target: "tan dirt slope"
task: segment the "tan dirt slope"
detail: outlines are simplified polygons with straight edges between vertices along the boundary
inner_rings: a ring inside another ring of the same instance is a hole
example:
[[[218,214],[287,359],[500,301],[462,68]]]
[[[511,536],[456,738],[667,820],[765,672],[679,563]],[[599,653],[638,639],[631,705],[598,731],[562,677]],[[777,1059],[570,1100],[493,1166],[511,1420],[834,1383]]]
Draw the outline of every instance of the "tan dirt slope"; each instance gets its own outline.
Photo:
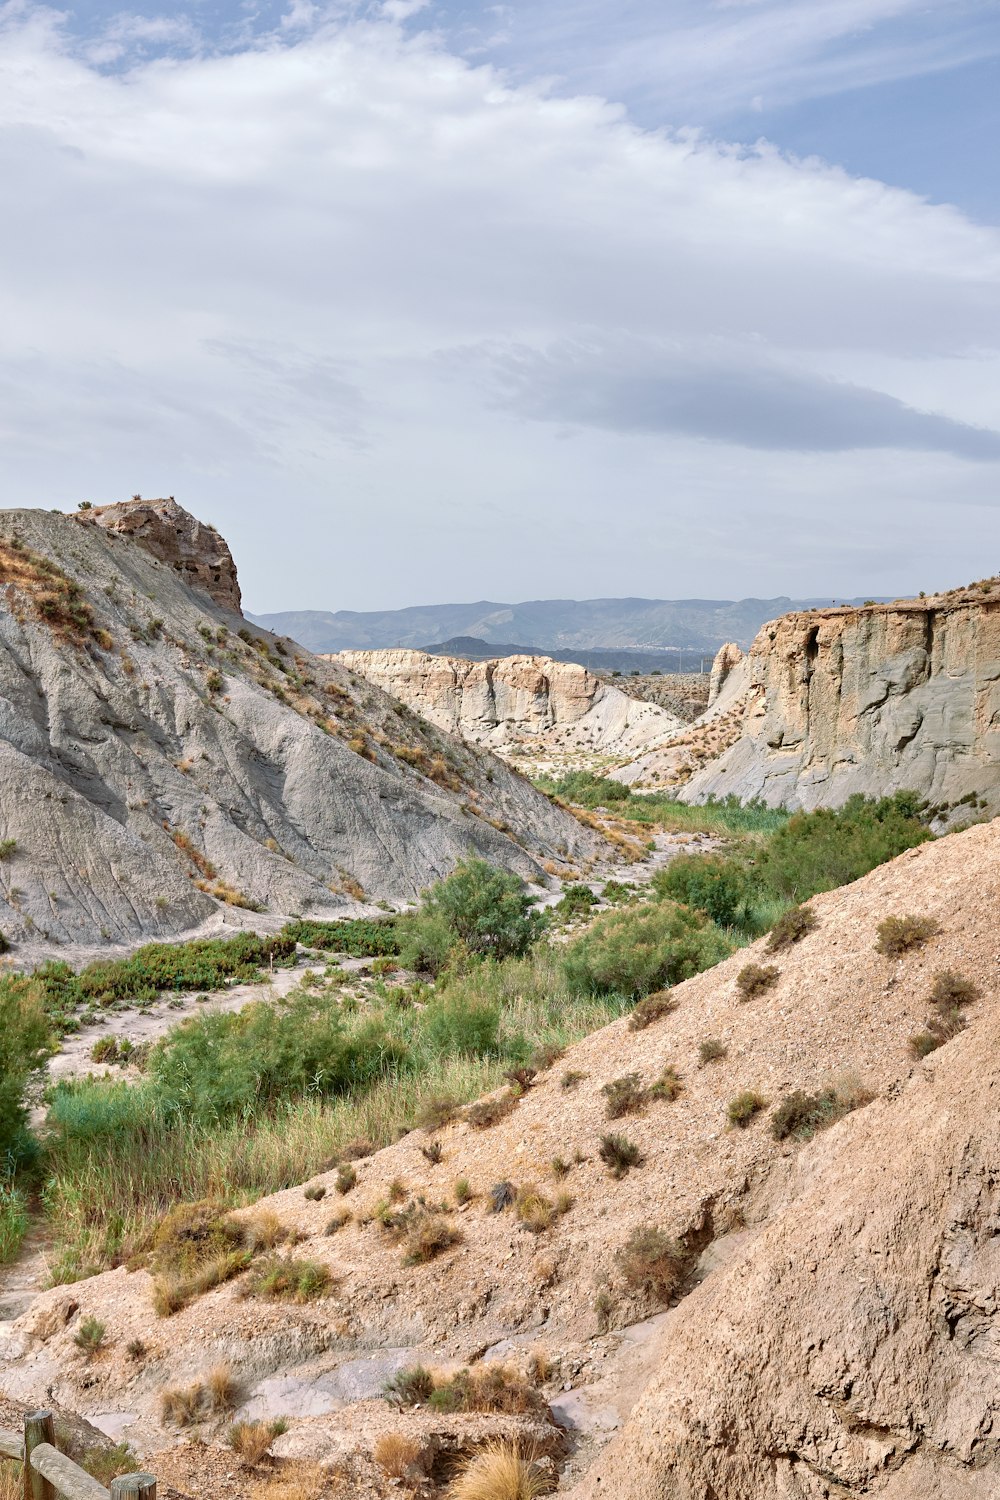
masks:
[[[621,1019],[556,1060],[504,1121],[484,1131],[456,1122],[437,1132],[443,1159],[435,1166],[421,1153],[431,1136],[419,1130],[357,1165],[358,1187],[341,1199],[332,1170],[316,1180],[327,1196],[316,1203],[294,1187],[262,1204],[305,1237],[294,1253],[323,1261],[338,1279],[328,1298],[299,1307],[241,1299],[239,1281],[212,1291],[167,1320],[153,1315],[149,1274],[121,1269],[42,1295],[0,1347],[0,1387],[27,1400],[45,1395],[128,1436],[144,1454],[176,1441],[160,1421],[161,1388],[194,1380],[223,1358],[238,1372],[247,1413],[291,1419],[274,1452],[333,1464],[355,1451],[366,1464],[376,1433],[390,1429],[453,1442],[463,1418],[389,1409],[377,1394],[389,1372],[420,1359],[441,1366],[544,1350],[553,1365],[545,1393],[573,1449],[562,1482],[585,1496],[734,1500],[823,1500],[876,1493],[898,1500],[978,1498],[1000,1490],[1000,1460],[992,1418],[999,1405],[997,1156],[1000,825],[988,823],[911,851],[851,886],[814,899],[817,930],[777,957],[779,983],[745,1004],[735,982],[746,962],[768,962],[761,943],[675,989],[676,1010],[640,1032]],[[744,1131],[727,1126],[726,1105],[740,1090],[757,1089],[773,1104],[794,1089],[816,1090],[848,1073],[877,1099],[809,1142],[775,1143],[766,1110]],[[618,1255],[633,1230],[651,1224],[680,1239],[703,1280],[665,1319],[643,1326],[661,1304],[626,1285]],[[396,1197],[444,1204],[461,1241],[428,1265],[407,1265],[371,1213],[397,1181]],[[934,973],[956,969],[981,988],[966,1033],[920,1064],[907,1041],[924,1024]],[[538,1234],[526,1232],[512,1212],[489,1213],[488,1190],[503,1179],[572,1194],[572,1206]],[[681,1074],[681,1097],[608,1125],[601,1087],[633,1070],[651,1084],[669,1063]],[[876,952],[876,926],[887,914],[933,917],[941,932],[899,959]],[[640,1148],[645,1162],[615,1182],[598,1157],[599,1136],[618,1129]],[[72,1344],[79,1319],[90,1314],[107,1324],[109,1350],[87,1364]],[[370,1464],[352,1494],[390,1494]],[[724,1058],[699,1067],[698,1045],[713,1037],[727,1048]],[[587,1468],[602,1440],[626,1423],[635,1398],[640,1402],[606,1458]],[[464,1176],[477,1196],[462,1211],[454,1208],[453,1183]],[[356,1218],[332,1237],[323,1231],[344,1203]],[[148,1348],[142,1362],[128,1359],[124,1346],[139,1334]],[[559,1156],[570,1168],[557,1184],[549,1165]],[[601,1333],[594,1299],[600,1298],[610,1331]]]

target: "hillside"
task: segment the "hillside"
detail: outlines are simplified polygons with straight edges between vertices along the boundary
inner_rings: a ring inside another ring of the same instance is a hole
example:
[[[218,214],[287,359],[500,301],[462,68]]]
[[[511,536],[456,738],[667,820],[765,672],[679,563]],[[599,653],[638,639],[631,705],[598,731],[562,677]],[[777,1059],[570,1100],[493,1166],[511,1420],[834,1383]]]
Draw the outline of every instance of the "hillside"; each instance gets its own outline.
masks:
[[[735,641],[746,648],[764,623],[778,615],[829,601],[780,598],[732,601],[615,599],[529,601],[517,605],[484,601],[366,612],[302,610],[250,616],[257,624],[290,636],[316,652],[336,652],[347,649],[426,648],[431,642],[446,642],[458,637],[476,637],[491,645],[527,641],[546,653],[577,648],[680,648],[712,655],[725,641]],[[685,659],[686,670],[696,664]]]
[[[504,758],[520,758],[523,765],[545,770],[553,766],[582,766],[603,758],[635,755],[681,727],[681,720],[661,706],[635,698],[578,665],[537,657],[514,656],[477,662],[408,650],[344,653],[328,659],[358,673],[439,728],[458,735],[468,743],[488,747]]]
[[[51,953],[52,945],[90,945],[174,934],[203,924],[244,921],[247,909],[281,915],[341,908],[355,900],[407,900],[471,851],[532,878],[541,876],[541,861],[588,858],[599,841],[506,766],[395,707],[378,688],[254,627],[241,617],[235,569],[224,541],[165,500],[65,515],[31,510],[1,512],[0,526],[0,931],[26,955]]]
[[[1000,891],[1000,825],[987,824],[918,847],[849,886],[813,899],[816,929],[772,958],[762,941],[672,990],[669,1004],[641,1030],[624,1017],[567,1050],[491,1125],[442,1120],[352,1164],[358,1183],[341,1196],[337,1166],[246,1211],[296,1235],[293,1255],[325,1266],[334,1279],[318,1298],[274,1303],[252,1293],[245,1275],[158,1319],[148,1270],[124,1268],[42,1294],[9,1332],[0,1382],[14,1398],[55,1400],[127,1435],[171,1483],[216,1497],[246,1493],[247,1479],[223,1445],[223,1421],[206,1418],[196,1431],[210,1446],[183,1445],[163,1416],[162,1392],[199,1382],[222,1359],[231,1365],[245,1416],[290,1423],[272,1445],[281,1462],[318,1463],[334,1493],[363,1497],[401,1492],[372,1454],[377,1437],[390,1434],[412,1445],[415,1494],[441,1496],[450,1458],[498,1432],[521,1433],[561,1468],[561,1490],[580,1496],[817,1500],[874,1493],[898,1500],[984,1498],[1000,1485],[1000,1452],[989,1419],[1000,1397],[996,1349],[997,959],[994,922]],[[441,1370],[531,1369],[544,1400],[488,1417],[438,1405],[391,1406],[378,1394],[386,1379],[421,1362]],[[908,1041],[926,1022],[933,977],[947,969],[980,991],[968,1004],[968,1029],[919,1062]],[[775,1107],[799,1089],[859,1107],[826,1130],[774,1138]],[[635,1072],[646,1088],[672,1066],[680,1084],[609,1126],[605,1087]],[[892,957],[877,951],[878,924],[913,912],[927,922],[921,942]],[[409,1263],[393,1226],[426,1222],[450,1231],[428,1263]],[[627,1135],[639,1158],[616,1179],[599,1156],[599,1136],[611,1129]],[[776,965],[777,981],[748,1000],[736,980],[748,963]],[[98,1317],[107,1332],[100,1354],[82,1360],[74,1339],[85,1317]],[[655,1231],[674,1245],[636,1262],[622,1255],[636,1231]],[[727,1108],[745,1090],[762,1096],[743,1129],[727,1125]],[[529,1207],[531,1183],[551,1211]],[[528,1209],[506,1207],[507,1183]]]

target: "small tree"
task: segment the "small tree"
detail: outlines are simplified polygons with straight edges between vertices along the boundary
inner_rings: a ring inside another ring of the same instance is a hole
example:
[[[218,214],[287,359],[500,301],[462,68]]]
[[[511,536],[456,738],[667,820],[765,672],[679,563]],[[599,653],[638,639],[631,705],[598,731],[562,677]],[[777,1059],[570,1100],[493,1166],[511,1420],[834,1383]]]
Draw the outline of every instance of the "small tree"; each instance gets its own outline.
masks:
[[[545,922],[542,914],[534,909],[522,881],[515,875],[475,858],[460,863],[450,876],[434,885],[424,896],[421,910],[399,924],[401,951],[405,963],[411,953],[419,965],[439,969],[445,960],[444,946],[461,948],[474,957],[500,959],[524,954],[539,936]]]

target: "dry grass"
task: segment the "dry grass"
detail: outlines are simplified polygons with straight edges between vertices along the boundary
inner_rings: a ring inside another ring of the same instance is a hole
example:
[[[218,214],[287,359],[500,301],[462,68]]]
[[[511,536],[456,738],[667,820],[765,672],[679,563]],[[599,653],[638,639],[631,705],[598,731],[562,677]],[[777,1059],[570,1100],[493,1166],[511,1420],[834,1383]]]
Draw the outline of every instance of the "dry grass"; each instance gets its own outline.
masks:
[[[277,1475],[258,1481],[250,1491],[250,1500],[320,1500],[325,1495],[337,1492],[330,1489],[331,1476],[316,1464],[305,1462],[293,1462],[282,1466],[281,1472]]]
[[[780,977],[780,970],[774,965],[764,966],[752,963],[743,967],[737,976],[736,983],[741,1001],[748,1001],[765,992],[775,984]]]
[[[512,1088],[500,1095],[477,1102],[466,1109],[463,1119],[475,1129],[488,1129],[499,1123],[514,1110],[520,1097]]]
[[[629,1028],[634,1031],[642,1030],[668,1015],[677,1008],[677,1001],[673,999],[669,991],[662,990],[648,996],[634,1007],[629,1016]]]
[[[674,1295],[683,1280],[688,1260],[682,1244],[655,1226],[647,1225],[636,1229],[618,1253],[618,1262],[627,1285],[632,1289],[652,1293],[658,1301],[665,1303]]]
[[[876,949],[887,957],[897,957],[925,943],[940,931],[940,925],[934,918],[909,915],[900,917],[890,916],[878,923]]]
[[[238,1404],[239,1386],[230,1365],[222,1363],[211,1369],[205,1377],[204,1386],[211,1409],[215,1415],[230,1411]]]
[[[24,1494],[22,1472],[22,1465],[6,1459],[0,1459],[0,1500],[23,1500]]]
[[[165,1388],[160,1394],[161,1418],[164,1423],[179,1427],[187,1427],[209,1418],[223,1415],[234,1408],[239,1398],[239,1387],[229,1364],[221,1364],[212,1368],[203,1379],[184,1387]]]
[[[253,1468],[259,1465],[267,1455],[276,1436],[286,1428],[283,1422],[246,1421],[233,1424],[227,1436],[230,1447],[248,1467]]]
[[[298,1259],[288,1256],[272,1255],[255,1267],[242,1289],[244,1295],[270,1301],[288,1301],[302,1304],[325,1296],[333,1289],[334,1280],[328,1267],[312,1259]]]
[[[466,1460],[448,1491],[449,1500],[534,1500],[545,1493],[549,1486],[532,1453],[522,1456],[515,1444],[496,1442],[487,1445],[481,1452]]]
[[[415,1477],[422,1471],[423,1445],[418,1441],[402,1433],[387,1433],[377,1440],[374,1450],[374,1458],[387,1476],[400,1481]]]
[[[767,951],[771,953],[783,950],[802,940],[818,926],[818,919],[814,910],[809,905],[801,905],[785,912],[772,927],[767,944]]]

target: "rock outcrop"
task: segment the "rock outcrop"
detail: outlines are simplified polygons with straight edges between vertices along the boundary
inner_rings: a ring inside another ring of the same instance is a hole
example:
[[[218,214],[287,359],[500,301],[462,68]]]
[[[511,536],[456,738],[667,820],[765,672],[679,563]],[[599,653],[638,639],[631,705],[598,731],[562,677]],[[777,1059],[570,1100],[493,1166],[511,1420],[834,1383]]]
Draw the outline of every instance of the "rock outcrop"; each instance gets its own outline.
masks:
[[[977,800],[992,810],[1000,809],[1000,588],[987,584],[937,597],[856,608],[833,608],[786,615],[762,629],[745,662],[730,675],[729,685],[740,672],[742,726],[738,737],[720,756],[697,770],[681,794],[687,801],[734,794],[743,799],[759,797],[773,805],[812,807],[839,804],[854,792],[876,797],[900,789],[914,789],[939,807]]]
[[[682,721],[660,706],[635,699],[579,665],[538,657],[520,656],[474,661],[401,649],[391,651],[345,652],[331,658],[368,679],[439,727],[457,734],[468,742],[488,747],[502,756],[529,755],[536,759],[593,756],[630,756],[679,729]]]
[[[221,537],[201,546],[199,524],[175,507],[161,517],[175,544],[149,520],[136,536],[103,526],[100,511],[94,524],[43,511],[0,512],[0,839],[12,845],[0,864],[0,932],[21,945],[19,958],[55,943],[84,945],[176,934],[211,918],[241,922],[250,907],[273,915],[343,907],[350,894],[389,900],[408,898],[474,851],[532,878],[542,861],[588,858],[600,842],[508,767],[396,708],[373,684],[354,687],[347,672],[245,624],[234,608],[239,589]],[[143,513],[118,507],[127,522]]]
[[[170,498],[147,500],[138,499],[74,512],[73,519],[130,538],[156,559],[169,565],[192,587],[207,593],[217,604],[236,613],[241,612],[241,595],[235,564],[227,543],[214,528],[200,522]]]
[[[736,643],[730,642],[721,646],[713,661],[710,675],[708,707],[712,707],[719,697],[726,682],[732,671],[743,659],[744,653]]]

